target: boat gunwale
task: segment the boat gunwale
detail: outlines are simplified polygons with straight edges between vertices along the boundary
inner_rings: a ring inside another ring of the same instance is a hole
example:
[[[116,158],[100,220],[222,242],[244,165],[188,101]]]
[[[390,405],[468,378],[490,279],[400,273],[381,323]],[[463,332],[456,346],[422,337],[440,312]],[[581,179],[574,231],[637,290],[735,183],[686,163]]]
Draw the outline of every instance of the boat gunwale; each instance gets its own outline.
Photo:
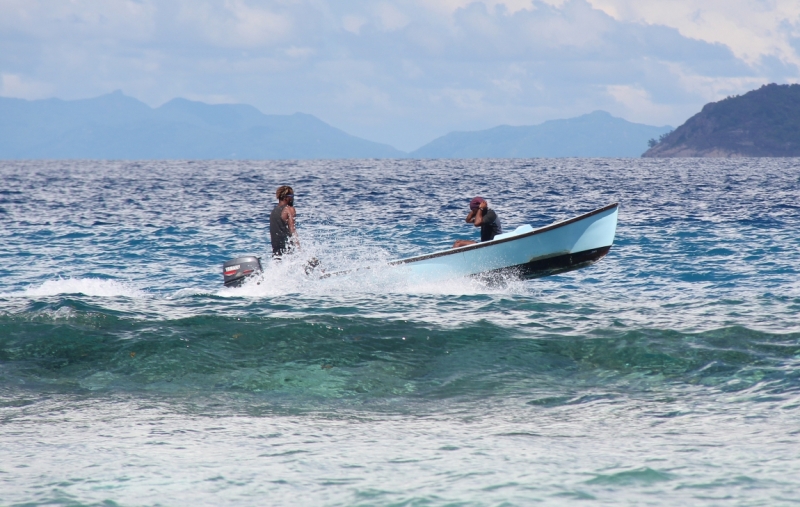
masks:
[[[604,212],[619,207],[619,202],[615,202],[578,216],[559,222],[544,226],[522,234],[496,240],[491,240],[487,242],[481,242],[452,249],[388,262],[389,265],[397,265],[420,261],[454,254],[487,247],[503,243],[517,240],[546,232],[562,227]]]

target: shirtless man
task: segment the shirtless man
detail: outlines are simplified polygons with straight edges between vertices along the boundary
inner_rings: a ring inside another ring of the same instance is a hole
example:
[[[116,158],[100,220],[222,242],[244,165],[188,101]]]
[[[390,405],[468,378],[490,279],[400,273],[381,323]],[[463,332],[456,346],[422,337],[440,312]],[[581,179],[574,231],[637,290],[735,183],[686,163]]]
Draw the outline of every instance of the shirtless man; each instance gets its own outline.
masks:
[[[277,189],[276,194],[278,203],[272,211],[270,215],[270,232],[273,254],[273,258],[279,259],[288,249],[290,239],[295,248],[299,248],[300,244],[296,231],[295,224],[296,211],[293,205],[294,201],[293,189],[289,186],[282,186]]]
[[[466,218],[466,223],[473,223],[475,227],[481,227],[481,242],[491,240],[497,235],[502,233],[502,227],[499,218],[494,210],[490,209],[487,201],[481,197],[477,196],[470,201],[470,211]],[[476,241],[468,240],[456,240],[453,246],[455,248],[477,243]]]

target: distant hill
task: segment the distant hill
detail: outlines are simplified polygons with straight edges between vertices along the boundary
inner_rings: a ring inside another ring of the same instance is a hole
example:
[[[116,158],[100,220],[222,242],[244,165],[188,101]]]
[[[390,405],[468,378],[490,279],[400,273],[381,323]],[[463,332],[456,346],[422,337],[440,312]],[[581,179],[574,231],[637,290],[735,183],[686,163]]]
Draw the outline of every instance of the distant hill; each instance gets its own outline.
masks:
[[[643,157],[800,157],[800,84],[786,85],[769,84],[740,96],[732,97],[705,105],[700,113],[695,115],[649,150],[644,153]]]
[[[659,127],[633,123],[614,117],[603,111],[597,111],[573,119],[552,120],[533,126],[499,126],[487,130],[467,132],[453,132],[439,138],[411,153],[410,156],[418,158],[519,158],[542,157],[639,157],[647,148],[649,139],[656,138],[672,129],[668,126]]]
[[[91,99],[70,101],[54,99],[31,101],[0,97],[0,159],[301,159],[362,158],[386,158],[405,157],[405,153],[390,146],[361,139],[337,129],[310,115],[297,113],[292,115],[265,115],[253,107],[245,105],[212,105],[181,99],[175,99],[155,109],[118,92]]]
[[[118,91],[92,99],[68,101],[53,99],[31,101],[0,97],[0,159],[327,159],[350,158],[485,158],[574,157],[638,157],[647,146],[648,139],[657,138],[672,129],[632,123],[601,111],[570,119],[549,121],[535,126],[501,126],[482,131],[450,133],[409,154],[387,145],[369,141],[347,134],[310,115],[298,113],[291,115],[266,115],[248,105],[212,105],[177,98],[155,109]]]

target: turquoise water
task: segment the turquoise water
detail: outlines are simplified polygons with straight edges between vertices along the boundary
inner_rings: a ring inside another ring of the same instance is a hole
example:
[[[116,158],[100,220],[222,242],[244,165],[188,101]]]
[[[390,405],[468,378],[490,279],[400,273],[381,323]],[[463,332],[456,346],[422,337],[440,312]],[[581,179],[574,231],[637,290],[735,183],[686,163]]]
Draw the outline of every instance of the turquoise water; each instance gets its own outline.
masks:
[[[538,159],[467,161],[212,162],[1,162],[0,200],[0,504],[5,505],[506,505],[593,505],[792,505],[800,502],[800,164],[797,159],[688,160]],[[388,260],[445,248],[456,238],[477,238],[476,230],[462,221],[473,195],[488,197],[508,230],[527,223],[537,227],[615,202],[621,203],[616,242],[608,256],[587,269],[530,281],[420,283],[379,267]],[[295,187],[302,252],[278,266],[269,261],[268,221],[276,186],[287,183]],[[220,267],[227,258],[252,253],[265,258],[264,281],[237,289],[223,288]],[[302,265],[314,255],[327,271],[377,265],[348,277],[318,279],[305,276]]]

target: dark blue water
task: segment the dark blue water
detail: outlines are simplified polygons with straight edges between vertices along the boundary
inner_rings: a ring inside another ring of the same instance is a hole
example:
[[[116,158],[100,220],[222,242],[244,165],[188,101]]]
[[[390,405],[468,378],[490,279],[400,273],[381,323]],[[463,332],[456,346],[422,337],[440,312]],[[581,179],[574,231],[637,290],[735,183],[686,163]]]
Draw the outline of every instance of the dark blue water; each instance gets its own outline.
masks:
[[[606,504],[611,505],[786,505],[800,501],[800,159],[687,160],[539,159],[535,160],[274,162],[0,162],[0,505],[173,505],[177,504],[452,505]],[[464,223],[468,200],[476,194],[489,198],[508,231],[521,224],[540,226],[615,202],[621,203],[616,241],[608,256],[587,269],[531,281],[422,283],[402,279],[386,269],[363,270],[349,277],[319,279],[303,274],[304,259],[315,255],[327,271],[383,264],[388,260],[445,248],[457,238],[477,239],[476,229]],[[264,281],[238,289],[222,288],[220,266],[228,258],[251,252],[269,258],[268,219],[279,184],[294,185],[302,252],[279,266],[266,261]]]

